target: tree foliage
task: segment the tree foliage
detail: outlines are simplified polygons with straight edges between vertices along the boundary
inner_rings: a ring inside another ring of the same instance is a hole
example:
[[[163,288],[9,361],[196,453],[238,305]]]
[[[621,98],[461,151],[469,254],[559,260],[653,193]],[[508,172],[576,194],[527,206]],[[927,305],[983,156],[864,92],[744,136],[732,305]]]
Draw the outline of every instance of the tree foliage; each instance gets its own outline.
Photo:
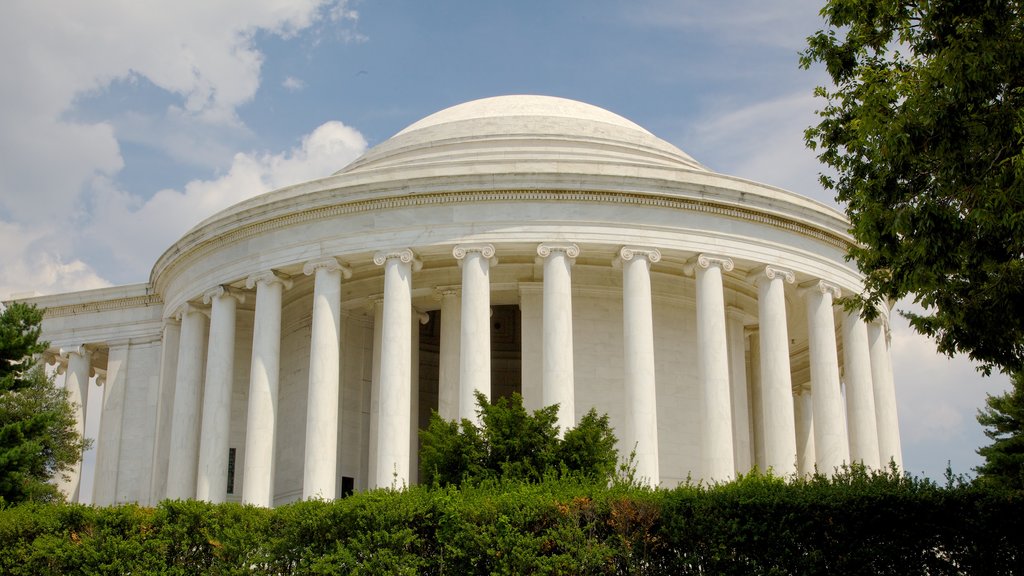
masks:
[[[986,373],[994,367],[1010,371],[1024,370],[1024,3],[1019,0],[828,0],[821,12],[827,27],[810,37],[800,62],[805,67],[823,63],[834,85],[815,90],[827,103],[819,113],[820,123],[806,130],[807,145],[819,151],[819,160],[835,170],[836,177],[822,176],[821,181],[845,206],[857,244],[849,251],[865,275],[865,292],[850,302],[872,313],[874,304],[912,294],[926,313],[907,315],[916,330],[935,339],[941,352],[951,355],[960,351],[981,362]]]
[[[76,430],[73,407],[68,403],[66,391],[56,388],[41,366],[36,361],[36,356],[46,349],[47,343],[39,341],[42,312],[34,307],[15,302],[0,313],[0,501],[15,502],[26,500],[53,500],[61,497],[51,479],[69,472],[72,465],[80,460],[85,443]]]
[[[987,407],[979,411],[977,418],[978,422],[986,427],[985,434],[993,443],[978,450],[978,454],[985,458],[985,463],[974,469],[979,475],[979,481],[1024,491],[1024,374],[1018,373],[1011,378],[1012,389],[999,396],[988,396],[986,401]]]
[[[616,438],[607,415],[598,416],[592,408],[574,428],[567,430],[562,438],[558,438],[557,405],[544,407],[530,414],[524,407],[520,394],[513,394],[511,399],[503,398],[492,404],[479,391],[476,396],[480,426],[465,418],[460,422],[443,420],[435,411],[427,428],[419,433],[423,442],[420,453],[421,481],[427,485],[447,486],[493,479],[539,482],[551,475],[576,475],[595,480],[610,480],[615,473],[617,464]]]

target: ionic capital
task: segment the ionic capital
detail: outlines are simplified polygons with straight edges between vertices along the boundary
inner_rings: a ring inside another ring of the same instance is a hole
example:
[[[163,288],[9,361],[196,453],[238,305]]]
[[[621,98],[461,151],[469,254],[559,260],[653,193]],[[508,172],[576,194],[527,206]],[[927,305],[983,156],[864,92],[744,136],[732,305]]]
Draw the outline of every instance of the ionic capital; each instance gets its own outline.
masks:
[[[756,268],[750,271],[747,276],[748,280],[756,285],[763,280],[774,280],[779,279],[785,283],[791,284],[795,283],[795,274],[793,271],[771,265],[767,265],[762,268]]]
[[[613,267],[620,268],[623,262],[631,261],[637,258],[645,258],[651,264],[659,262],[662,256],[660,251],[655,248],[632,246],[624,246],[620,248],[618,255],[612,260]]]
[[[493,245],[489,243],[477,243],[475,244],[461,244],[454,247],[452,253],[455,258],[461,262],[469,253],[480,253],[482,257],[488,260],[491,265],[497,265],[497,260],[495,257],[495,249]]]
[[[457,285],[447,285],[443,286],[435,286],[433,296],[436,301],[443,300],[444,297],[449,296],[457,296],[461,294],[461,286]]]
[[[374,255],[373,260],[376,265],[384,265],[390,259],[399,259],[402,263],[411,264],[413,271],[419,271],[422,267],[422,263],[411,249],[407,248],[403,249],[379,251]]]
[[[818,280],[814,280],[801,284],[799,292],[803,297],[811,293],[830,294],[834,300],[841,296],[841,291],[839,287],[832,283],[820,279]]]
[[[67,361],[71,355],[75,355],[83,357],[88,361],[91,360],[92,351],[91,347],[84,345],[80,345],[71,347],[62,347],[59,351],[59,359],[63,361]]]
[[[546,242],[538,245],[537,250],[537,254],[542,257],[546,258],[550,256],[552,252],[563,252],[569,259],[574,259],[580,255],[580,249],[578,245],[574,243],[554,242]]]
[[[268,285],[276,283],[281,285],[285,289],[290,289],[293,285],[293,281],[288,277],[278,273],[273,270],[266,270],[251,275],[247,278],[245,284],[247,289],[252,289],[262,283]]]
[[[182,321],[185,316],[192,313],[197,313],[209,318],[210,313],[208,308],[201,307],[193,303],[186,302],[172,315],[178,322]]]
[[[325,269],[329,271],[340,271],[344,279],[349,279],[352,275],[351,269],[347,266],[341,263],[335,257],[324,257],[311,260],[306,262],[303,267],[303,273],[306,275],[313,275],[318,269]]]
[[[697,267],[707,270],[712,267],[717,267],[726,272],[734,270],[734,263],[732,259],[724,256],[719,256],[702,253],[697,256],[685,264],[683,269],[686,274],[691,275],[695,273]]]
[[[219,285],[207,291],[203,294],[203,304],[209,304],[215,299],[223,297],[229,297],[233,298],[239,303],[243,303],[245,300],[245,294],[237,289],[226,285]]]
[[[101,387],[105,385],[107,374],[107,369],[96,368],[91,372],[94,372],[95,378],[95,384],[97,387]]]

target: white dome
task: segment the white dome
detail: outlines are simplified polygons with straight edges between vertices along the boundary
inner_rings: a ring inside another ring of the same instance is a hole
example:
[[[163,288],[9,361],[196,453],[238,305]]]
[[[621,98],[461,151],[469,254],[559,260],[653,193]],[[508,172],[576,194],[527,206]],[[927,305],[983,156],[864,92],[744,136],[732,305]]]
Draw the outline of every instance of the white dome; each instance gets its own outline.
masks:
[[[578,163],[576,169],[586,170],[587,164],[616,165],[627,168],[648,167],[707,171],[690,156],[636,124],[616,114],[595,106],[563,98],[532,95],[515,95],[487,98],[460,104],[433,114],[412,124],[339,172],[350,173],[392,168],[410,168],[420,166],[444,167],[458,173],[460,165],[485,163],[490,171],[530,173],[544,172],[554,168],[563,173],[569,163]]]

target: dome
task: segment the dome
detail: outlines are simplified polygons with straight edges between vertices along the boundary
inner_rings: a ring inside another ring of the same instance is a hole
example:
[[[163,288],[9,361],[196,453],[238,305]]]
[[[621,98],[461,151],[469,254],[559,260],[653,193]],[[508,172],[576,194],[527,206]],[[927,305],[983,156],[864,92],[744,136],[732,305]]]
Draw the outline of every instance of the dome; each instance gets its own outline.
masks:
[[[651,167],[707,171],[687,154],[629,120],[599,107],[564,98],[533,95],[512,95],[479,99],[447,108],[413,123],[342,170],[339,174],[394,168],[410,168],[418,166],[446,167],[457,170],[461,164],[486,162],[490,171],[501,170],[500,165],[511,166],[511,171],[541,172],[553,169],[564,172],[569,163],[577,163],[580,170],[586,170],[583,166],[599,163],[604,165],[613,164],[625,167]]]

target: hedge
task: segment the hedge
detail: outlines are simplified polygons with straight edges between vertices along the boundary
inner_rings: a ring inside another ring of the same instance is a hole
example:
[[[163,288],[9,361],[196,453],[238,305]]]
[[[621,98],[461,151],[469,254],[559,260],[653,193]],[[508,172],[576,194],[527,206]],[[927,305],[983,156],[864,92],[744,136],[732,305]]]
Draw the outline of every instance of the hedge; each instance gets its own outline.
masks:
[[[944,486],[895,474],[852,471],[830,480],[822,477],[790,482],[756,473],[715,487],[689,484],[667,491],[564,480],[530,484],[492,483],[472,487],[370,491],[332,502],[304,501],[270,510],[234,504],[213,505],[194,501],[166,501],[154,508],[125,505],[102,508],[68,504],[25,504],[0,508],[0,574],[524,574],[929,574],[1024,574],[1024,494],[956,482]]]

